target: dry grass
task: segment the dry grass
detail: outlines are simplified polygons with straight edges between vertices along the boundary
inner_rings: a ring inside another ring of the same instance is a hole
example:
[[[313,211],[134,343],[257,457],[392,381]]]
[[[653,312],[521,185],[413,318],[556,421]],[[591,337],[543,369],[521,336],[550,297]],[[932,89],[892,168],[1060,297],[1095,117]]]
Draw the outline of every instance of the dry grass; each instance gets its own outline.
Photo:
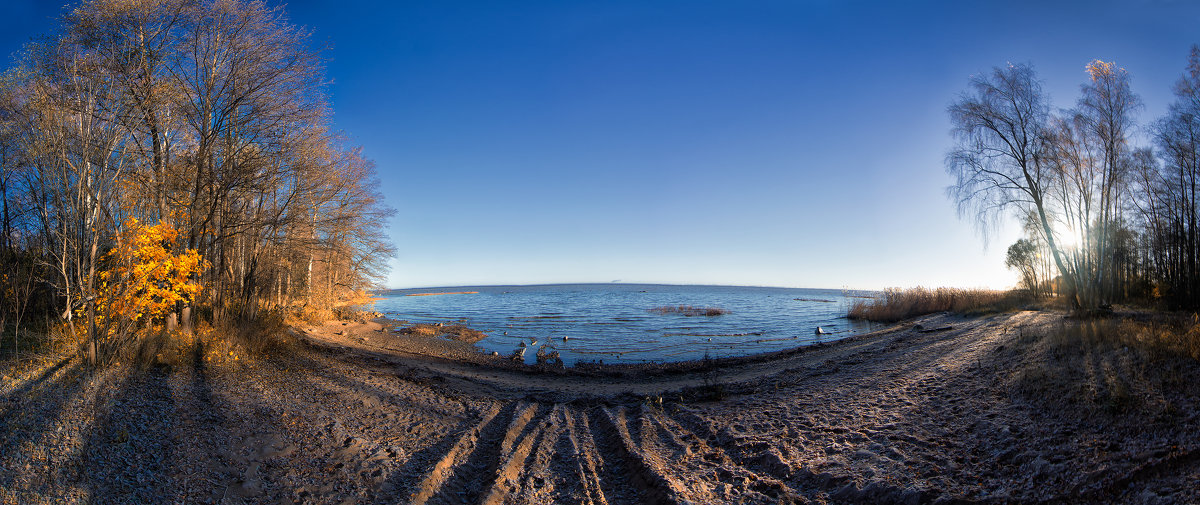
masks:
[[[909,289],[891,288],[885,289],[881,295],[875,298],[854,300],[848,312],[847,318],[889,323],[927,314],[948,311],[963,313],[977,313],[1010,310],[1028,301],[1022,294],[1015,292],[978,289],[941,288],[933,289],[918,287]]]
[[[205,320],[197,322],[191,334],[180,331],[165,331],[160,327],[149,329],[146,335],[140,338],[124,358],[141,367],[153,367],[169,369],[185,366],[198,360],[226,362],[266,358],[295,344],[295,339],[288,330],[282,310],[262,311],[257,320],[224,323],[214,326]]]
[[[730,312],[725,309],[714,307],[698,307],[683,305],[678,306],[666,306],[649,309],[650,312],[663,315],[674,314],[688,316],[703,316],[710,317],[724,315]]]
[[[1012,375],[1014,389],[1032,400],[1068,404],[1082,415],[1114,415],[1132,413],[1146,416],[1146,421],[1172,422],[1181,413],[1174,398],[1189,388],[1200,388],[1200,321],[1195,318],[1173,318],[1155,313],[1148,320],[1118,319],[1065,320],[1057,327],[1044,332],[1021,333],[1016,340],[1016,352],[1021,353],[1021,365]]]
[[[284,312],[284,321],[288,326],[319,325],[332,320],[348,321],[362,323],[381,316],[378,312],[362,310],[354,305],[346,305],[329,308],[322,308],[311,306],[298,307]]]
[[[303,306],[287,312],[285,322],[290,326],[313,325],[318,325],[335,318],[334,312],[330,309],[324,308],[318,308],[314,306]]]

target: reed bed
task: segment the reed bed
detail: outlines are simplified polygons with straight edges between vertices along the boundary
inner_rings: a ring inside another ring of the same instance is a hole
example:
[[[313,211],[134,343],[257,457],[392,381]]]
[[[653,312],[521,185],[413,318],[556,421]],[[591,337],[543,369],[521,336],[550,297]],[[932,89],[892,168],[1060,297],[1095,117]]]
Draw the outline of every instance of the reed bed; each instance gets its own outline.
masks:
[[[1009,309],[1024,301],[1023,297],[1013,291],[1004,291],[980,289],[940,288],[932,289],[918,287],[906,289],[887,288],[877,297],[852,301],[847,318],[890,323],[927,314],[948,311],[964,313],[997,311]]]
[[[716,307],[697,307],[684,305],[678,306],[667,306],[652,308],[650,312],[663,315],[674,314],[688,316],[703,316],[710,317],[723,315],[729,313],[728,310]]]
[[[478,342],[487,336],[485,333],[467,327],[462,325],[453,325],[431,324],[418,323],[398,330],[401,334],[429,337],[442,336],[454,340],[472,343]]]

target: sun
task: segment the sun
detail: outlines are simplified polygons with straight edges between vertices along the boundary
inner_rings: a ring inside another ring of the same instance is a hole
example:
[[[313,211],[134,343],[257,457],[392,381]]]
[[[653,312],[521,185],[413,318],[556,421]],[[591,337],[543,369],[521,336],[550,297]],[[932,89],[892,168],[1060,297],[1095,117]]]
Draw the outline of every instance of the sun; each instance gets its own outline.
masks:
[[[1062,250],[1074,250],[1080,247],[1083,243],[1082,232],[1074,229],[1065,223],[1060,222],[1056,222],[1053,227],[1055,244]]]

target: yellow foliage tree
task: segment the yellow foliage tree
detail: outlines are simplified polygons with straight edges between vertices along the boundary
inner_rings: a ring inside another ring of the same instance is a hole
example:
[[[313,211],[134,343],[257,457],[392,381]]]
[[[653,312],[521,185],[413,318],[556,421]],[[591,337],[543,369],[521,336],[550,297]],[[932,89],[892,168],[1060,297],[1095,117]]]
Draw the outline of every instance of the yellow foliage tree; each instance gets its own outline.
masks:
[[[195,249],[189,249],[179,254],[172,254],[179,232],[168,223],[160,222],[153,226],[146,226],[131,218],[124,223],[123,230],[118,236],[116,247],[106,254],[103,263],[108,266],[99,275],[99,289],[96,297],[97,325],[105,329],[99,336],[106,340],[119,340],[133,329],[166,315],[178,301],[187,301],[196,296],[202,288],[195,278],[207,265]]]

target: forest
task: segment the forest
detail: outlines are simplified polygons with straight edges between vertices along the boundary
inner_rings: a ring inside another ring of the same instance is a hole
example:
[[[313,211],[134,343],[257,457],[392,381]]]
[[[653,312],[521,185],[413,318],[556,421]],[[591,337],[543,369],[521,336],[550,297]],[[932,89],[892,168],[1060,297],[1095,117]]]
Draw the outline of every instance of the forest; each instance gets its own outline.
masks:
[[[1200,233],[1197,186],[1200,175],[1200,47],[1192,47],[1183,74],[1174,85],[1174,98],[1165,115],[1144,125],[1135,121],[1143,102],[1132,89],[1130,72],[1112,62],[1094,61],[1086,66],[1087,79],[1073,108],[1055,109],[1033,67],[1025,64],[1011,64],[971,78],[969,87],[948,109],[956,145],[947,156],[947,170],[954,180],[947,193],[957,203],[960,214],[978,219],[983,229],[1015,214],[1021,221],[1026,235],[1008,248],[1006,265],[1018,272],[1021,286],[1039,296],[1055,294],[1066,299],[1074,309],[1087,312],[1110,312],[1113,303],[1132,302],[1170,309],[1195,309],[1200,306]]]
[[[57,32],[32,40],[0,78],[0,286],[0,327],[7,339],[0,339],[0,348],[20,346],[24,330],[34,324],[78,340],[91,363],[108,361],[149,331],[188,330],[198,321],[219,325],[285,315],[319,315],[364,295],[377,281],[394,249],[383,232],[391,211],[375,189],[374,165],[333,126],[324,70],[327,49],[313,42],[308,32],[291,24],[282,10],[254,0],[87,0],[66,11]]]

